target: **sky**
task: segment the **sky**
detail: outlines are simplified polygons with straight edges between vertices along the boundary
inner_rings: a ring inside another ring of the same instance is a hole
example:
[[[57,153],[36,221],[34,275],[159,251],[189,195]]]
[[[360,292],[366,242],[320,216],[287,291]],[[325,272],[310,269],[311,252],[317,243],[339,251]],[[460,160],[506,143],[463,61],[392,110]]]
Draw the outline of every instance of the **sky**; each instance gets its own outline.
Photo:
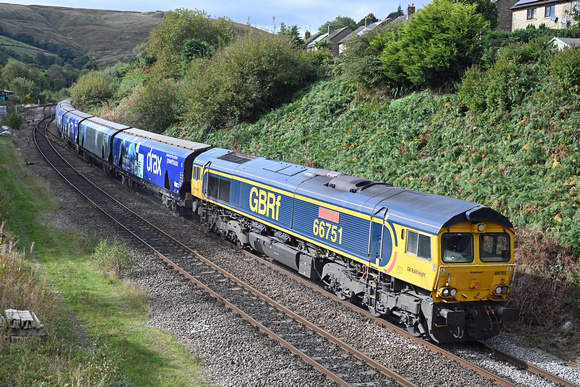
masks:
[[[95,9],[144,12],[153,11],[167,11],[181,8],[202,10],[214,17],[227,17],[236,22],[246,24],[273,32],[278,28],[282,22],[287,26],[297,25],[302,35],[307,30],[315,33],[321,25],[333,20],[338,16],[351,17],[357,23],[371,12],[379,19],[384,19],[388,14],[397,10],[400,4],[404,13],[407,14],[407,7],[412,2],[401,2],[401,0],[365,0],[361,1],[343,0],[324,1],[320,0],[242,0],[168,0],[164,1],[142,0],[38,0],[30,1],[22,0],[18,1],[0,0],[0,3],[6,3],[26,5],[40,5]],[[414,3],[417,10],[427,4],[430,0],[423,0],[423,2]]]

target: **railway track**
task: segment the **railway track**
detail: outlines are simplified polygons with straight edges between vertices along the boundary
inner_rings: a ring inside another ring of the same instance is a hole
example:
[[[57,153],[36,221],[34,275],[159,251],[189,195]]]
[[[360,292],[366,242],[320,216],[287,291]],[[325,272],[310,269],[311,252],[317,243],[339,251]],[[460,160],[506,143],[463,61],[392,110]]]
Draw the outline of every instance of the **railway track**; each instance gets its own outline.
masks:
[[[239,248],[233,244],[226,242],[232,248],[237,250],[258,262],[269,267],[273,270],[280,272],[292,277],[296,281],[316,292],[362,315],[380,325],[414,342],[457,362],[463,366],[472,370],[476,373],[495,382],[500,385],[509,386],[515,385],[515,383],[506,379],[471,362],[464,359],[439,345],[414,336],[405,329],[380,317],[374,316],[364,308],[362,308],[348,301],[337,297],[333,293],[323,289],[317,284],[295,273],[273,261],[267,257],[265,259],[250,252]],[[524,370],[558,386],[573,387],[578,385],[532,364],[493,347],[483,342],[473,342],[473,348],[507,363],[519,370]]]
[[[69,171],[62,174],[65,180],[82,187],[83,195],[96,207],[116,218],[118,223],[132,235],[144,243],[170,266],[223,302],[271,337],[277,340],[284,346],[336,382],[343,385],[362,384],[389,385],[395,382],[405,385],[414,385],[409,380],[397,375],[347,344],[336,338],[265,296],[261,295],[259,291],[241,283],[212,263],[207,261],[196,252],[158,231],[137,215],[131,214],[122,205],[103,193],[90,193],[96,189],[74,172]],[[351,309],[413,340],[417,343],[454,360],[501,385],[513,385],[513,383],[467,362],[443,349],[417,339],[382,319],[377,319],[348,302],[344,302],[297,276],[293,276],[299,281],[314,290],[320,292]],[[66,171],[69,167],[62,159],[53,161],[55,169]],[[560,385],[575,385],[559,378],[542,375]],[[512,363],[536,373],[535,366],[523,366],[523,361],[517,360]],[[321,355],[321,347],[335,348],[326,355]],[[276,270],[283,271],[277,265],[265,263]],[[348,377],[350,368],[353,375]],[[310,347],[304,343],[315,344]],[[362,365],[368,368],[363,371]]]
[[[329,333],[319,328],[226,272],[196,252],[162,231],[135,213],[86,179],[79,173],[62,157],[52,145],[47,132],[49,118],[38,123],[34,136],[35,144],[43,156],[53,169],[87,200],[136,239],[145,245],[168,265],[212,296],[240,315],[263,332],[332,380],[340,385],[360,385],[389,386],[393,385],[414,386],[412,382],[376,362]]]

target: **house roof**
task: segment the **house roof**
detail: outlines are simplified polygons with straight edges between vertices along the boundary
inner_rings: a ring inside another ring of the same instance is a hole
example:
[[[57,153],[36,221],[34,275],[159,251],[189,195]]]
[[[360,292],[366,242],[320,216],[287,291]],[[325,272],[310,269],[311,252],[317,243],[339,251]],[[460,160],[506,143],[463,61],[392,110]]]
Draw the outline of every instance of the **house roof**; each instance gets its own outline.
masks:
[[[335,37],[336,37],[348,29],[348,30],[352,31],[352,29],[348,26],[346,26],[336,30],[329,35],[328,38],[329,41],[333,41]]]
[[[549,0],[519,0],[519,1],[515,3],[513,7],[510,9],[516,9],[527,8],[533,6],[540,6],[549,4],[553,4],[561,2],[562,3],[566,2],[567,1]]]
[[[562,42],[565,46],[571,46],[580,47],[580,38],[568,38],[558,37],[554,37],[548,42],[550,43],[554,43],[552,42],[558,41]]]
[[[407,15],[403,15],[396,18],[391,21],[392,24],[396,24],[400,23],[405,22],[408,20],[408,16]]]
[[[381,25],[386,23],[389,19],[385,19],[385,20],[375,22],[375,23],[370,24],[367,26],[364,25],[358,28],[339,42],[339,44],[345,43],[346,42],[352,39],[357,36],[359,36]]]
[[[324,34],[320,32],[317,33],[313,34],[312,36],[305,41],[305,45],[309,45],[308,44],[322,35]]]
[[[339,29],[333,32],[329,35],[328,33],[324,33],[317,35],[309,40],[307,44],[306,43],[306,47],[314,47],[316,43],[326,39],[331,42],[333,41],[335,37],[339,35],[347,29],[350,30],[352,29],[348,26]]]
[[[311,38],[307,43],[306,46],[309,47],[314,47],[316,43],[321,41],[328,37],[328,33],[319,33]]]

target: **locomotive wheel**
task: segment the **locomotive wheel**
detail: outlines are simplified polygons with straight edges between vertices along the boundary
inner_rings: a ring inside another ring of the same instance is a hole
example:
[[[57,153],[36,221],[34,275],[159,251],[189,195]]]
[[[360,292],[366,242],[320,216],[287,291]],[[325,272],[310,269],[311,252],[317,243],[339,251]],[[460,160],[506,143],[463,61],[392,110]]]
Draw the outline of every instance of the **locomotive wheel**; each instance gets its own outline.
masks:
[[[418,327],[419,323],[414,324],[405,326],[407,330],[412,336],[416,337],[418,337],[422,334],[421,333]]]
[[[337,297],[341,300],[346,300],[348,297],[344,295],[340,289],[334,289],[334,292]]]

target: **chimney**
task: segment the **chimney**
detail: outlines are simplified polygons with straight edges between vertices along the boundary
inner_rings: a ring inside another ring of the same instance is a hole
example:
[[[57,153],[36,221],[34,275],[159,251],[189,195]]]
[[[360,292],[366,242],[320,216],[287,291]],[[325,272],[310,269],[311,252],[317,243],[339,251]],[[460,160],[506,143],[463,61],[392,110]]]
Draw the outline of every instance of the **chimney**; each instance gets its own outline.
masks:
[[[412,4],[408,6],[407,11],[407,21],[415,12],[415,7],[413,2]]]
[[[370,15],[366,17],[365,20],[365,27],[367,27],[371,24],[371,20]]]
[[[328,27],[328,35],[331,35],[334,31],[334,26],[331,24],[329,24]]]
[[[305,36],[305,40],[306,40],[310,39],[311,35],[311,33],[307,30],[306,29]]]

